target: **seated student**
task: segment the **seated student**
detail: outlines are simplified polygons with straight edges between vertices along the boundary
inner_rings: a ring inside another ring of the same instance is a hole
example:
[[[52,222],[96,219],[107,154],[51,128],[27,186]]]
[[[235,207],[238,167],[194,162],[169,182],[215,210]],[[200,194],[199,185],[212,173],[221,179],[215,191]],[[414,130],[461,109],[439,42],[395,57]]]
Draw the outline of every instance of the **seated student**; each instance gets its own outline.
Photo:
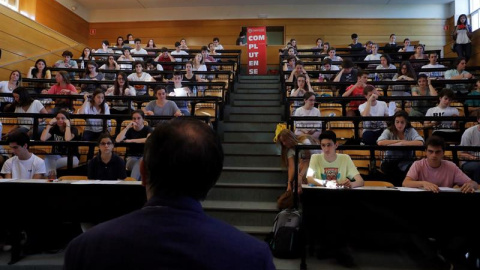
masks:
[[[143,63],[139,61],[135,61],[134,63],[135,73],[128,75],[127,80],[131,82],[148,82],[155,81],[155,80],[150,74],[143,71],[144,67]],[[145,85],[135,84],[134,87],[136,91],[136,95],[146,95],[148,94],[147,90],[149,86]]]
[[[177,117],[182,115],[182,113],[174,102],[166,99],[167,94],[165,89],[161,86],[156,86],[158,87],[154,90],[157,100],[153,100],[148,103],[142,110],[144,111],[145,115],[166,116],[173,116]],[[152,122],[150,126],[154,126],[159,123],[164,122],[161,120],[157,120]]]
[[[181,46],[180,42],[176,41],[174,45],[175,46],[175,50],[170,53],[172,56],[187,55],[189,54],[186,51],[182,50],[181,51]],[[188,60],[187,58],[175,58],[175,61],[178,62],[184,62]],[[181,69],[179,68],[178,68],[176,69]]]
[[[348,45],[349,48],[358,49],[362,48],[362,44],[359,42],[358,41],[358,35],[356,33],[352,33],[354,34],[351,34],[352,43]]]
[[[315,44],[315,46],[310,49],[314,50],[318,50],[312,53],[315,55],[320,55],[321,50],[323,50],[323,40],[321,38],[317,38]]]
[[[452,69],[446,71],[445,74],[445,79],[448,80],[454,80],[469,79],[473,78],[473,75],[465,70],[466,62],[465,58],[461,57],[462,58],[457,58],[454,62],[452,66]],[[447,88],[451,89],[458,94],[463,95],[467,94],[468,92],[469,85],[467,84],[447,84],[446,87]]]
[[[320,143],[323,154],[313,154],[310,159],[310,163],[307,172],[307,180],[309,184],[333,188],[337,187],[348,188],[360,187],[364,185],[364,182],[356,167],[350,157],[345,154],[337,154],[336,151],[338,145],[336,141],[336,135],[333,131],[327,130],[320,135]],[[333,255],[338,263],[349,268],[355,266],[354,260],[347,244],[350,229],[346,228],[347,221],[340,217],[341,220],[330,221],[335,225],[326,233],[322,233],[316,237],[321,238],[320,244],[322,248],[317,253],[317,258],[326,258],[330,255]],[[329,211],[327,206],[326,212]],[[344,210],[349,211],[349,209]]]
[[[145,48],[143,49],[156,49],[157,47],[153,39],[149,39],[147,43]],[[151,54],[151,52],[148,52],[148,54]]]
[[[54,66],[58,68],[67,68],[78,69],[78,65],[76,61],[71,59],[73,58],[73,53],[67,50],[62,53],[63,60],[58,60],[55,64]],[[69,74],[70,78],[75,78],[75,74],[74,72],[70,72]]]
[[[124,47],[130,47],[130,45],[134,45],[134,39],[133,35],[129,33],[129,34],[126,35],[126,39],[123,44]]]
[[[21,85],[21,77],[22,79],[21,73],[19,70],[15,70],[10,73],[9,80],[7,81],[1,81],[0,84],[0,93],[12,93],[14,89],[15,89]],[[2,111],[3,109],[5,112],[9,112],[14,110],[13,104],[12,104],[14,101],[12,97],[0,97]]]
[[[245,46],[247,45],[246,32],[242,30],[239,34],[238,39],[237,37],[236,42],[235,44],[239,46]]]
[[[129,47],[124,47],[123,50],[123,55],[120,56],[117,60],[120,64],[120,69],[125,70],[131,70],[132,68],[132,64],[122,63],[120,62],[133,62],[134,60],[135,59],[131,56],[130,49]]]
[[[480,99],[467,99],[465,102],[466,105],[468,105],[468,111],[471,112],[479,111],[480,107]],[[476,86],[474,90],[469,93],[468,96],[480,96],[480,77],[476,82]]]
[[[405,38],[404,40],[404,44],[402,49],[401,47],[398,51],[399,52],[413,52],[414,50],[414,46],[409,45],[411,44],[411,43],[409,38]]]
[[[444,160],[445,143],[443,139],[437,136],[430,136],[426,143],[426,158],[414,162],[410,168],[405,179],[404,180],[402,186],[406,187],[421,188],[436,193],[440,192],[439,187],[449,187],[460,186],[461,192],[464,193],[471,193],[478,189],[478,184],[466,175],[451,161]]]
[[[357,69],[354,69],[354,65],[353,61],[349,59],[345,59],[342,63],[342,68],[338,74],[335,77],[333,81],[336,82],[354,82],[356,81],[358,76],[357,77],[358,72]],[[345,91],[346,87],[342,86],[338,93],[338,96],[342,96]]]
[[[435,128],[432,134],[441,137],[445,140],[451,142],[459,142],[461,137],[461,133],[455,129],[457,126],[457,121],[424,121],[424,127],[429,128]],[[439,100],[438,106],[428,109],[428,110],[425,116],[433,116],[437,117],[444,116],[459,116],[459,112],[457,108],[450,107],[450,102],[455,98],[453,91],[449,89],[444,89],[438,94]]]
[[[415,60],[428,59],[428,57],[425,53],[424,55],[424,45],[420,44],[419,44],[415,46],[415,53],[412,55],[411,55],[409,59],[411,60]],[[414,62],[416,63],[412,63],[412,65],[416,71],[417,70],[419,69],[423,66],[423,62]]]
[[[394,76],[395,76],[396,66],[391,63],[392,61],[388,54],[382,54],[380,57],[380,65],[376,65],[376,70],[394,70],[394,72],[392,73],[376,73],[375,76],[377,79],[377,76],[380,81],[391,81]]]
[[[27,74],[27,78],[42,79],[51,79],[51,71],[47,67],[46,61],[43,59],[38,59],[35,64],[35,66],[31,67]],[[39,82],[40,83],[33,83],[35,93],[39,93],[48,88],[48,84]],[[2,88],[1,84],[0,88]]]
[[[102,44],[102,48],[99,49],[94,52],[99,53],[103,53],[105,54],[110,53],[114,53],[112,49],[109,48],[110,44],[108,40],[103,40],[101,46]]]
[[[277,137],[277,141],[281,147],[281,155],[282,165],[287,168],[288,181],[287,182],[287,191],[292,190],[293,186],[295,166],[294,162],[295,150],[295,145],[319,145],[319,140],[309,135],[304,135],[297,137],[292,131],[288,129],[284,129],[279,133]],[[299,153],[298,176],[299,181],[298,184],[298,191],[301,192],[301,184],[307,184],[306,177],[306,172],[309,166],[310,158],[312,154],[318,154],[322,152],[318,150],[303,150]]]
[[[445,68],[445,66],[440,64],[438,64],[438,56],[436,52],[431,52],[429,55],[429,64],[422,66],[421,69],[436,68]],[[420,74],[425,74],[430,78],[441,78],[444,76],[444,72],[440,71],[432,71],[430,72],[420,72]]]
[[[87,114],[96,115],[98,114],[109,115],[110,113],[109,107],[105,100],[105,95],[102,89],[96,89],[93,94],[84,94],[84,102],[82,106],[78,111],[79,114]],[[105,131],[103,127],[103,119],[85,118],[86,126],[82,136],[82,140],[87,141],[93,141],[97,140],[100,135]],[[107,119],[107,129],[110,129],[111,121]]]
[[[341,62],[343,61],[342,57],[336,55],[336,49],[332,47],[331,47],[328,52],[328,56],[327,56],[323,59],[331,59],[333,63],[334,62]]]
[[[14,90],[12,94],[14,98],[14,104],[15,110],[14,112],[19,114],[28,113],[46,114],[48,113],[42,103],[38,100],[34,100],[29,94],[27,89],[23,87],[19,87]],[[18,116],[17,119],[19,124],[13,128],[9,133],[10,134],[14,132],[22,132],[27,133],[32,139],[35,137],[33,133],[33,127],[34,119],[30,117],[22,117]],[[40,134],[45,126],[44,125],[43,119],[39,118],[38,134]]]
[[[380,61],[380,58],[381,54],[378,54],[378,44],[374,43],[372,43],[371,46],[371,53],[367,55],[364,59],[364,61]],[[375,66],[377,65],[376,63]]]
[[[333,186],[341,186],[347,188],[359,187],[364,185],[364,181],[350,157],[346,154],[337,154],[336,151],[338,145],[336,141],[336,135],[333,131],[327,130],[321,134],[319,139],[323,154],[316,154],[312,155],[307,173],[307,179],[309,184],[328,187]]]
[[[183,89],[185,92],[186,96],[188,96],[192,95],[192,93],[189,87],[185,87],[182,85],[183,75],[181,71],[175,71],[173,75],[173,80],[174,84],[172,85],[168,85],[166,89],[167,94],[170,96],[178,96],[174,89]],[[187,101],[175,101],[175,102],[182,113],[184,115],[189,116],[190,114],[188,107],[189,102]]]
[[[103,73],[99,72],[97,72],[98,66],[96,62],[94,61],[89,61],[86,68],[85,74],[83,78],[83,79],[88,80],[92,80],[101,81],[105,80],[105,77]],[[83,84],[81,85],[81,89],[82,93],[93,93],[97,88],[106,89],[106,85],[100,84],[95,84],[89,83],[87,84]]]
[[[377,140],[377,144],[381,146],[418,146],[423,145],[424,140],[413,127],[412,127],[408,118],[408,113],[404,111],[397,111],[393,117],[393,121],[383,132]],[[403,179],[404,179],[409,168],[413,162],[414,155],[414,151],[407,151],[387,150],[381,164],[382,172],[387,175],[395,186],[401,186]]]
[[[120,70],[120,65],[115,61],[115,57],[113,55],[109,55],[106,63],[99,67],[99,70],[116,70],[116,71]],[[115,80],[116,76],[116,72],[105,72],[104,74],[105,80]]]
[[[113,86],[107,89],[105,93],[106,96],[136,96],[136,92],[134,88],[130,86],[128,82],[126,73],[120,72],[117,77]],[[134,106],[133,101],[129,109],[127,101],[121,100],[111,100],[112,109],[110,110],[112,114],[128,114]]]
[[[363,55],[367,55],[372,53],[372,47],[374,43],[373,42],[369,40],[369,42],[368,40],[365,44],[364,50],[360,53]]]
[[[131,49],[130,52],[133,55],[137,54],[138,55],[147,55],[148,53],[146,50],[141,47],[141,39],[137,38],[133,41],[135,42],[135,46],[134,49]],[[133,58],[137,61],[143,61],[143,57],[135,57]]]
[[[480,152],[468,151],[460,151],[459,156],[464,160],[461,167],[463,171],[467,174],[472,176],[475,182],[480,183]],[[461,146],[480,146],[480,111],[477,110],[474,114],[477,118],[478,124],[467,129],[465,131],[462,136],[461,141]]]
[[[217,62],[213,56],[209,55],[209,51],[207,46],[202,46],[201,51],[201,53],[205,63],[210,62]],[[207,67],[207,71],[215,70],[219,69],[215,66],[208,65]]]
[[[389,43],[385,44],[384,49],[384,53],[388,53],[395,52],[397,51],[396,36],[395,34],[391,34],[389,38]]]
[[[144,125],[144,112],[141,110],[136,110],[132,112],[132,121],[117,135],[116,140],[117,143],[123,142],[128,143],[132,143],[132,145],[127,148],[126,157],[126,169],[131,172],[131,177],[140,180],[140,161],[143,155],[144,148],[143,144],[150,135],[154,128]],[[133,145],[135,144],[141,144],[139,145]]]
[[[369,86],[373,89],[375,87],[371,85],[367,85],[368,79],[368,72],[361,70],[357,72],[357,81],[356,83],[349,86],[343,94],[342,97],[350,97],[348,96],[355,97],[363,97],[364,95],[364,91],[365,87]],[[363,103],[360,99],[359,101],[350,101],[348,105],[348,109],[346,115],[347,116],[360,116],[360,113],[358,109],[358,106]]]
[[[43,160],[32,153],[28,151],[30,140],[29,136],[23,132],[16,132],[9,135],[7,141],[12,153],[14,156],[8,159],[3,165],[1,172],[5,178],[10,179],[12,178],[17,179],[40,179],[44,178],[44,174],[46,173],[45,164]]]
[[[306,76],[308,76],[306,71],[304,68],[303,62],[299,61],[297,61],[296,64],[295,69],[291,71],[291,72],[286,82],[295,82],[297,77],[302,74]]]
[[[302,75],[298,75],[294,88],[290,93],[290,97],[303,97],[306,92],[314,92],[311,86],[309,77],[305,75],[301,74]],[[292,116],[295,112],[299,107],[303,106],[304,102],[300,101],[295,101],[294,100],[293,105]]]
[[[189,50],[188,46],[187,45],[186,40],[187,39],[183,38],[181,39],[180,40],[180,46],[182,50]]]
[[[219,39],[218,37],[214,37],[212,41],[215,47],[215,50],[224,50],[224,47],[219,43]]]
[[[41,94],[67,95],[77,94],[77,90],[70,82],[67,71],[60,71],[55,74],[55,79],[57,83],[51,86],[50,90],[43,90]],[[63,99],[59,98],[55,100],[55,107],[49,113],[56,113],[59,109],[73,110],[73,104],[72,99]]]
[[[327,58],[322,61],[322,65],[320,69],[322,71],[338,71],[341,69],[336,65],[332,65],[332,60]],[[322,80],[331,81],[334,74],[324,74],[320,73],[319,76],[319,81],[324,81]]]
[[[388,105],[383,101],[379,101],[377,100],[379,93],[375,88],[366,86],[364,89],[364,95],[367,101],[359,106],[360,115],[365,117],[370,116],[389,116]],[[377,140],[382,133],[385,125],[385,121],[363,121],[363,128],[362,141],[367,145],[375,145]]]
[[[175,57],[174,59],[170,53],[169,53],[167,48],[166,47],[162,47],[161,50],[161,52],[155,59],[156,62],[160,62],[167,63],[176,62]],[[167,64],[162,66],[165,71],[172,71],[174,70],[174,66],[169,64]],[[171,79],[173,75],[168,74],[168,75],[165,76],[166,79]]]
[[[283,70],[286,71],[293,71],[296,65],[296,57],[294,56],[288,56],[286,60],[282,61],[284,62],[283,66]]]
[[[43,131],[40,138],[41,141],[54,140],[52,141],[66,142],[79,139],[79,136],[77,128],[71,125],[70,118],[70,114],[64,110],[59,110],[49,122]],[[47,172],[56,171],[56,169],[67,166],[68,162],[68,147],[64,146],[53,146],[51,154],[45,156],[45,163]],[[73,147],[71,155],[73,155],[73,167],[77,167],[79,163],[78,154],[78,147]]]
[[[400,65],[400,69],[398,71],[392,79],[392,81],[416,81],[417,79],[416,73],[409,61],[402,61]],[[410,85],[395,85],[391,88],[393,89],[392,96],[410,96],[411,88],[410,90]]]
[[[425,74],[419,74],[417,80],[417,86],[412,87],[411,93],[413,97],[422,96],[437,96],[437,90],[432,86],[431,81]],[[411,109],[408,116],[425,116],[428,109],[436,104],[436,102],[428,100],[413,100],[411,104]]]
[[[318,138],[322,131],[322,121],[295,121],[295,135],[297,136],[306,135],[310,135],[315,138]],[[304,101],[304,105],[301,107],[295,110],[294,116],[317,117],[321,116],[319,109],[315,107],[315,94],[312,92],[306,92],[303,97]]]
[[[123,180],[127,177],[126,174],[125,163],[123,159],[113,152],[114,144],[113,140],[108,133],[103,133],[98,139],[99,153],[92,159],[88,163],[88,179],[95,180]]]
[[[163,69],[162,65],[158,64],[155,65],[155,63],[154,59],[150,58],[148,58],[145,62],[145,70],[150,71],[163,71]],[[153,78],[158,82],[162,82],[163,80],[163,75],[161,74],[151,74],[149,73],[152,78]]]

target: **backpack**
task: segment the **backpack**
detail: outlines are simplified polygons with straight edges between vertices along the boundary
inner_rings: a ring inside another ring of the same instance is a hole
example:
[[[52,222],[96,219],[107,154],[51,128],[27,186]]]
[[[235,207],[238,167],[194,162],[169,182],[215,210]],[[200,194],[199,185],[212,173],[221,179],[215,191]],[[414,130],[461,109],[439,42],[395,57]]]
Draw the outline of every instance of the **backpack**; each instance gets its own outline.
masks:
[[[289,259],[293,258],[297,258],[301,255],[300,234],[299,230],[300,230],[301,217],[299,211],[294,209],[286,209],[278,213],[274,221],[273,230],[271,233],[271,238],[269,242],[272,253],[274,257],[281,258]]]

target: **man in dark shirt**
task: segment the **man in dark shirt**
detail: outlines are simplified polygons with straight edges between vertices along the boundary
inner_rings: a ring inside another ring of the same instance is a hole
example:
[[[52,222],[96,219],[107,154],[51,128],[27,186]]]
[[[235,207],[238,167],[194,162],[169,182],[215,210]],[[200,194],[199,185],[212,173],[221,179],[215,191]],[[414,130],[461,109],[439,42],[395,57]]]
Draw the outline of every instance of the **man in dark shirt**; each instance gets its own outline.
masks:
[[[342,63],[342,68],[338,74],[336,76],[333,81],[336,82],[356,82],[357,78],[357,69],[354,69],[354,65],[353,61],[349,59],[345,59]],[[345,85],[341,86],[339,91],[338,96],[342,96],[347,86]]]
[[[275,270],[270,251],[266,243],[252,237],[223,222],[210,217],[203,212],[200,200],[204,200],[210,189],[214,186],[222,171],[224,156],[221,142],[216,132],[203,122],[192,118],[179,117],[158,126],[147,140],[144,151],[144,157],[140,165],[142,181],[146,188],[148,202],[142,209],[104,223],[97,225],[71,242],[66,250],[64,270],[81,269],[93,270],[98,269],[165,269],[174,270],[178,269],[241,270],[249,269],[262,270]]]

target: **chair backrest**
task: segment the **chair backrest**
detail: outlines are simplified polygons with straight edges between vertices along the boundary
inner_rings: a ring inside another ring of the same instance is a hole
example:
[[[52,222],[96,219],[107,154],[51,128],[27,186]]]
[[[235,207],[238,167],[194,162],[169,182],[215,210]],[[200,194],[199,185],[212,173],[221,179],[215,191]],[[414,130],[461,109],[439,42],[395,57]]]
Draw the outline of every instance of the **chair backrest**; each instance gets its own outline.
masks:
[[[61,180],[88,180],[88,177],[87,176],[79,175],[70,175],[66,176],[62,176],[57,179]]]
[[[385,181],[367,180],[365,181],[364,182],[364,186],[369,186],[386,187],[394,187],[394,185],[392,183]]]

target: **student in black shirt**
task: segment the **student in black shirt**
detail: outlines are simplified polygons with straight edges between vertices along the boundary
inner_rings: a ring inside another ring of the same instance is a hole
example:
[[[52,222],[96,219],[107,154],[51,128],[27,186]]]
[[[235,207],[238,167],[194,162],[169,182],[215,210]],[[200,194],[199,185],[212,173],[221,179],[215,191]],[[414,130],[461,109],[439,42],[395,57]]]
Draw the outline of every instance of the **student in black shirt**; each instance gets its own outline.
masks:
[[[124,180],[126,177],[125,162],[117,154],[113,153],[114,143],[112,139],[108,133],[103,133],[105,134],[100,135],[98,142],[99,149],[99,153],[95,157],[89,161],[88,166],[88,179],[95,180]]]

